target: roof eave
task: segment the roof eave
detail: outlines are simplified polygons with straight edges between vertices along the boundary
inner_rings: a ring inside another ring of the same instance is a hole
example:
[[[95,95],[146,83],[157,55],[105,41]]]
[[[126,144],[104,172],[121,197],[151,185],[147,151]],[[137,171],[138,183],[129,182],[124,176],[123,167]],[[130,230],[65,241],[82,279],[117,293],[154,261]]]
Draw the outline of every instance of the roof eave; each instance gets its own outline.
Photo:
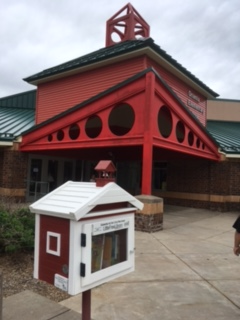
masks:
[[[229,154],[225,153],[225,157],[227,158],[231,158],[231,159],[235,158],[238,159],[236,158],[240,159],[240,153],[233,153]]]
[[[219,154],[220,152],[223,156],[224,155],[225,158],[240,158],[240,152],[238,151],[229,151],[222,147],[219,148]]]
[[[0,137],[0,146],[13,146],[14,143],[20,143],[22,140],[22,136],[20,135],[11,137],[3,138],[5,137]]]
[[[4,139],[0,138],[0,147],[13,146],[13,141],[11,140]]]

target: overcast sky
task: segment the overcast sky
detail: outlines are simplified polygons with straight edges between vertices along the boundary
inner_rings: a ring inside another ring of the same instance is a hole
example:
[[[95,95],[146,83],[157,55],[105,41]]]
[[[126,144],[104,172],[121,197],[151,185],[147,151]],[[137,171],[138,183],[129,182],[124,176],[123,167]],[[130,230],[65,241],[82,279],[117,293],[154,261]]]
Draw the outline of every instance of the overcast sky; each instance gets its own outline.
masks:
[[[37,87],[25,83],[22,79],[48,68],[70,60],[99,49],[105,47],[105,41],[106,21],[127,4],[128,0],[90,0],[86,1],[78,0],[0,0],[0,97],[34,89]],[[133,0],[129,1],[150,26],[150,35],[159,46],[213,90],[219,94],[220,98],[240,100],[240,0]]]

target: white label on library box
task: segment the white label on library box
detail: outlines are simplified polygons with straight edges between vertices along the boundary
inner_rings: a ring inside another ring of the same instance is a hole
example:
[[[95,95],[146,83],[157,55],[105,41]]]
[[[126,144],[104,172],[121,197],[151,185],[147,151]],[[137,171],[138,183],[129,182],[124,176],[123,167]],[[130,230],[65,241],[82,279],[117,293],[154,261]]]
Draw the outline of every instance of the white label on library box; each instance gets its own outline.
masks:
[[[109,221],[94,223],[92,226],[92,234],[95,235],[114,231],[128,228],[130,223],[128,219],[123,219],[119,220]]]
[[[54,285],[58,288],[64,291],[68,291],[68,279],[58,274],[55,274],[54,281]]]

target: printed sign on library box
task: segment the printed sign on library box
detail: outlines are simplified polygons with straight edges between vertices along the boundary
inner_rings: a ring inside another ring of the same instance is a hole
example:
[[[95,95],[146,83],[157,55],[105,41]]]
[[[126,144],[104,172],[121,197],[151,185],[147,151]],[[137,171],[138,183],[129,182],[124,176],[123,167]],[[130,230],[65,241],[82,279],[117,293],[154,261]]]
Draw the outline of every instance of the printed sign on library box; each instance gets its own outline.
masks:
[[[127,219],[122,219],[120,220],[119,220],[103,222],[94,223],[92,226],[92,234],[95,235],[96,235],[108,232],[120,230],[129,227],[129,220]]]

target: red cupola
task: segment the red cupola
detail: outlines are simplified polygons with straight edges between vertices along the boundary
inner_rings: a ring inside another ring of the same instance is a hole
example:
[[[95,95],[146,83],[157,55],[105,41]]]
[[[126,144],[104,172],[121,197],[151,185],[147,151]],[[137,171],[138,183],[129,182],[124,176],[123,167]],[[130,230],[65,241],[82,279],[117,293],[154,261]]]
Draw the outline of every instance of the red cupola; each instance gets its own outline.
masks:
[[[112,17],[107,21],[106,40],[106,47],[113,45],[119,42],[122,42],[128,40],[132,40],[136,39],[140,37],[149,37],[150,33],[150,27],[147,23],[130,3],[129,3],[120,10]]]
[[[114,175],[116,171],[116,167],[114,165],[111,160],[101,160],[97,165],[95,168],[96,173],[97,171],[96,186],[103,186],[110,182],[115,182],[115,180],[116,180]]]

